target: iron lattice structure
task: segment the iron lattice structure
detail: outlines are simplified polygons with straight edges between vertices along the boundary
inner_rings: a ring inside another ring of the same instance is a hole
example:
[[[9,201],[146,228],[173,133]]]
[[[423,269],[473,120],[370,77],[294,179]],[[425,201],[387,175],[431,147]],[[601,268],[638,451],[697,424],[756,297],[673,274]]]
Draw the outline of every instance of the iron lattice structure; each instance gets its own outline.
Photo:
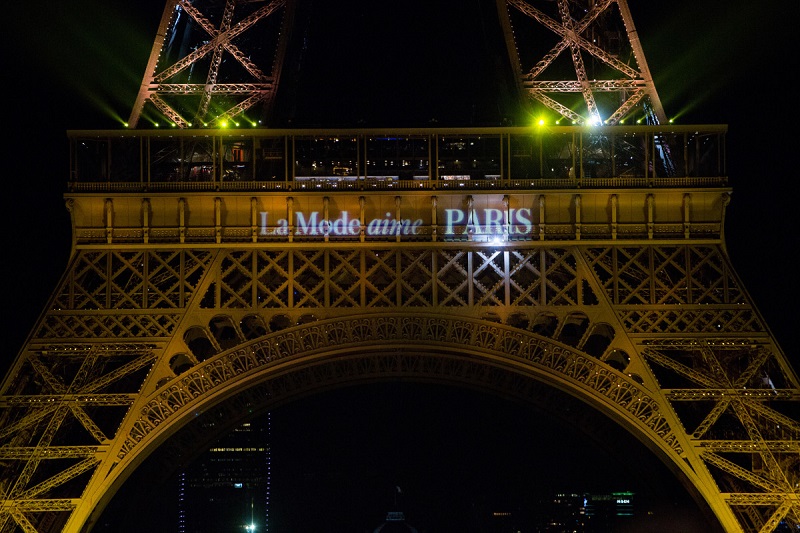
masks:
[[[468,384],[543,403],[549,389],[560,389],[614,420],[647,444],[703,499],[727,532],[766,532],[799,522],[800,423],[797,419],[800,382],[735,275],[725,251],[722,226],[730,191],[725,177],[723,127],[616,127],[608,128],[356,131],[286,131],[72,132],[72,181],[66,197],[73,221],[74,251],[63,279],[2,386],[0,396],[1,532],[75,532],[90,528],[115,490],[155,448],[202,443],[254,413],[308,392],[360,381],[403,377]],[[663,168],[663,153],[650,150],[657,136],[668,140],[679,159],[680,177],[658,177],[650,169]],[[401,164],[423,154],[426,175]],[[469,175],[458,174],[463,160],[474,160]],[[352,175],[333,174],[347,164]]]
[[[181,128],[210,126],[217,127],[229,121],[244,120],[258,124],[265,118],[274,100],[279,81],[293,16],[293,0],[220,1],[208,0],[169,0],[166,5],[141,86],[128,123],[136,128],[141,119],[152,115],[151,121],[156,122],[164,119]],[[151,105],[158,111],[154,114],[145,105]],[[251,112],[250,118],[244,118],[247,112]]]
[[[512,67],[521,93],[533,99],[558,117],[574,124],[617,124],[629,119],[643,120],[651,124],[665,124],[667,119],[656,89],[626,0],[557,0],[553,2],[538,2],[522,0],[497,0],[498,7]],[[547,30],[532,33],[530,29]]]
[[[144,116],[154,123],[166,121],[180,128],[231,125],[236,122],[260,123],[274,102],[292,23],[296,0],[219,1],[211,0],[170,0],[166,5],[142,83],[128,123],[135,129]],[[667,123],[666,116],[654,85],[626,0],[558,0],[554,2],[534,2],[523,0],[497,0],[497,7],[507,46],[510,61],[520,93],[536,101],[558,117],[574,124],[618,124],[628,118],[645,119],[649,124]]]
[[[305,393],[364,380],[411,378],[474,385],[542,403],[556,388],[604,414],[643,441],[692,487],[728,532],[765,532],[800,524],[800,423],[797,416],[800,382],[733,271],[724,247],[724,215],[729,196],[722,127],[527,128],[309,131],[187,129],[220,118],[235,118],[274,97],[293,7],[293,1],[211,2],[176,0],[167,5],[130,124],[155,110],[183,129],[166,132],[73,132],[68,206],[73,223],[73,252],[64,276],[0,388],[0,533],[89,531],[115,491],[152,451],[200,444],[256,412]],[[659,120],[663,116],[625,1],[545,2],[497,1],[521,90],[576,123],[619,122],[640,104]],[[530,71],[522,71],[528,48],[519,19],[537,22],[558,39]]]

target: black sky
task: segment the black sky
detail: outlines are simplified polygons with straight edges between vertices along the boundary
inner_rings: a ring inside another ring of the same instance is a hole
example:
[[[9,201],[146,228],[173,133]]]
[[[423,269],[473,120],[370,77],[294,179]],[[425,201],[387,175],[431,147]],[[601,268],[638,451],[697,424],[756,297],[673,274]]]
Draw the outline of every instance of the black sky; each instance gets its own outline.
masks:
[[[798,85],[788,83],[798,50],[788,24],[797,18],[797,3],[707,0],[660,2],[629,0],[655,82],[668,114],[679,114],[680,123],[728,123],[728,167],[734,192],[726,224],[728,248],[739,275],[796,369],[800,364],[794,332],[798,315],[795,305],[800,294],[792,256],[798,243],[795,207],[800,189],[795,170]],[[69,250],[69,221],[61,198],[67,178],[66,129],[117,128],[115,116],[126,118],[138,87],[163,7],[163,1],[114,2],[75,0],[68,2],[18,2],[4,8],[9,27],[2,36],[4,48],[2,99],[5,111],[3,159],[8,186],[3,211],[6,248],[3,281],[8,303],[3,308],[4,347],[0,367],[10,366],[65,267]],[[476,0],[386,2],[314,1],[303,84],[293,102],[296,121],[325,125],[326,109],[352,109],[367,120],[403,125],[405,120],[426,120],[433,110],[440,124],[487,122],[506,104],[490,101],[504,86],[496,79],[498,60],[492,52],[494,30],[477,23],[473,15],[486,12]],[[557,432],[559,427],[527,410],[493,397],[396,385],[387,392],[341,391],[298,402],[275,414],[275,428],[281,427],[286,440],[276,440],[276,454],[315,456],[321,466],[341,457],[339,469],[312,468],[313,462],[284,461],[286,480],[296,474],[309,484],[283,487],[295,502],[305,497],[329,511],[326,504],[353,505],[353,499],[341,502],[342,482],[354,495],[380,492],[392,476],[423,493],[427,489],[408,472],[413,464],[441,477],[455,476],[453,499],[461,485],[477,490],[469,481],[452,474],[467,461],[446,470],[449,453],[479,442],[486,450],[453,455],[466,461],[499,460],[488,464],[507,472],[504,460],[538,446],[533,426]],[[386,456],[374,455],[375,469],[351,473],[358,451],[373,450],[376,445],[386,449]],[[408,504],[435,532],[439,517],[420,501]],[[577,437],[562,427],[568,436],[556,441],[568,458]],[[283,510],[286,517],[310,518],[287,503]],[[413,455],[398,458],[392,443],[401,442]],[[330,419],[331,405],[353,417]],[[496,442],[473,434],[481,428],[498,436]],[[400,419],[404,425],[381,425],[381,418]],[[461,509],[455,502],[439,501],[439,506]],[[407,416],[430,411],[428,420]],[[384,407],[364,399],[383,397]],[[611,459],[595,447],[593,457]],[[381,506],[364,495],[364,505]],[[391,475],[397,463],[406,469]],[[495,478],[487,471],[484,486]]]

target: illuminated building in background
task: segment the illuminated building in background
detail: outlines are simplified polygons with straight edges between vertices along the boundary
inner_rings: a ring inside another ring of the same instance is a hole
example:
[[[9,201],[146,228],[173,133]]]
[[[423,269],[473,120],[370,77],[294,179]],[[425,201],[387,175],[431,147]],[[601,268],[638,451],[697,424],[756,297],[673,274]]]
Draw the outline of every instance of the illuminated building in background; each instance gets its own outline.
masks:
[[[616,492],[609,494],[589,494],[585,495],[584,503],[587,519],[587,532],[608,532],[612,526],[619,524],[623,521],[630,519],[634,516],[633,507],[633,501],[634,493],[630,492]]]
[[[403,512],[397,511],[391,511],[387,513],[385,521],[375,529],[373,533],[417,533],[417,529],[407,523]]]
[[[542,503],[540,515],[542,519],[539,526],[538,531],[550,533],[573,532],[582,533],[586,531],[586,507],[587,495],[571,493],[560,493]]]
[[[536,514],[538,518],[534,531],[545,533],[607,533],[624,524],[634,516],[633,507],[634,492],[616,492],[604,494],[576,493],[559,493],[551,497],[540,501]]]
[[[178,476],[179,503],[178,508],[178,533],[216,533],[248,531],[269,532],[269,508],[271,471],[269,438],[271,417],[267,416],[257,421],[244,423],[217,442]]]

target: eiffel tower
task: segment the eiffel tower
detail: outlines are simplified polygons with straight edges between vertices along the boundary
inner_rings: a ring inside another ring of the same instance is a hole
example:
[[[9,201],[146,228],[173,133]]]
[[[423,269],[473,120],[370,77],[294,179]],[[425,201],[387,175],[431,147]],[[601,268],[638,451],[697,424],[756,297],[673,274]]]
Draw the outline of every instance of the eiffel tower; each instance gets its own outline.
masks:
[[[0,532],[89,532],[114,493],[153,452],[201,445],[258,413],[309,392],[353,382],[404,378],[464,384],[545,404],[554,390],[576,399],[587,413],[599,412],[640,439],[696,493],[726,532],[767,532],[800,526],[800,381],[734,271],[725,248],[724,222],[731,191],[727,181],[724,126],[668,125],[625,0],[497,0],[497,12],[518,91],[531,108],[551,122],[528,127],[349,129],[264,129],[270,123],[297,5],[294,0],[169,0],[166,7],[127,130],[70,131],[71,159],[66,203],[72,220],[73,252],[62,279],[0,388]]]

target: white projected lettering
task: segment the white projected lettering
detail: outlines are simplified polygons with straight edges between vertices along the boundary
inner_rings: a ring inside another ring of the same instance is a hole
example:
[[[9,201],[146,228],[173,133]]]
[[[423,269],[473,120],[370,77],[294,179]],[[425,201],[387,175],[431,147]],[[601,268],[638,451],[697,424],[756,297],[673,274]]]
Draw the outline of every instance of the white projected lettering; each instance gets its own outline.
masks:
[[[360,219],[352,216],[346,211],[342,211],[338,218],[331,220],[325,219],[323,215],[317,211],[306,213],[298,211],[294,213],[295,217],[296,233],[300,235],[322,236],[326,235],[343,236],[359,236],[362,227]],[[388,211],[383,218],[374,218],[365,225],[365,233],[370,236],[411,235],[417,235],[419,230],[423,223],[422,219],[395,219]],[[260,212],[260,235],[288,235],[289,226],[287,219],[281,218],[277,220],[275,226],[270,226],[269,212]]]
[[[464,234],[468,233],[494,235],[503,234],[504,218],[504,211],[500,209],[489,209],[466,211],[459,209],[445,209],[445,235]],[[533,227],[531,211],[528,207],[521,209],[508,209],[509,235],[530,233]]]
[[[466,234],[503,235],[507,223],[509,235],[529,234],[533,230],[532,214],[530,208],[510,209],[506,212],[502,209],[487,208],[468,211],[460,209],[444,209],[444,235]],[[299,235],[318,236],[358,236],[362,230],[361,218],[352,216],[348,211],[342,211],[336,219],[325,219],[321,212],[315,211],[308,213],[297,210],[294,214],[295,233]],[[423,224],[423,219],[401,218],[397,219],[390,212],[386,212],[383,217],[371,219],[363,225],[364,234],[372,236],[418,235]],[[278,218],[271,226],[269,212],[263,210],[260,214],[260,235],[289,235],[289,221],[285,218]]]

